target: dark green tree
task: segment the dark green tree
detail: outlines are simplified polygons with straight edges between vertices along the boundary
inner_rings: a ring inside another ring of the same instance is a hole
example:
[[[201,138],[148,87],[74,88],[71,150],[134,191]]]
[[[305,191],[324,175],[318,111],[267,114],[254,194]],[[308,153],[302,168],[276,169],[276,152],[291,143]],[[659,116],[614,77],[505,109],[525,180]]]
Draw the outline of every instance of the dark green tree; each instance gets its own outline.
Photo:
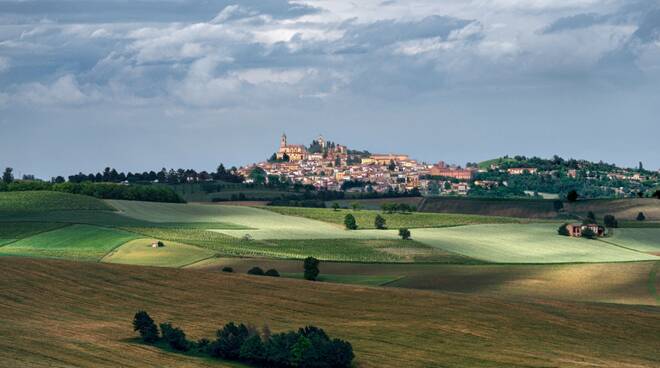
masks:
[[[279,272],[275,269],[268,269],[264,274],[265,276],[276,277],[280,277],[280,276]]]
[[[608,214],[609,215],[605,215],[603,221],[604,221],[604,225],[609,228],[617,228],[618,226],[618,222],[614,215]]]
[[[565,224],[559,226],[557,230],[558,235],[567,236],[569,236],[570,235],[568,230],[567,227],[568,224],[567,223],[563,223]]]
[[[266,354],[265,346],[260,336],[258,334],[250,337],[246,339],[244,343],[240,346],[239,355],[240,359],[254,364],[261,364],[265,360]]]
[[[639,212],[636,217],[636,220],[639,221],[644,221],[646,218],[643,212]]]
[[[411,232],[406,228],[400,228],[399,231],[399,235],[403,240],[407,240],[410,239],[411,235]]]
[[[304,261],[304,278],[307,280],[315,281],[320,273],[319,266],[320,261],[313,257],[307,257]]]
[[[191,348],[191,343],[187,340],[184,332],[179,328],[174,327],[169,323],[161,323],[160,327],[162,334],[163,340],[168,343],[169,346],[175,350],[182,351],[187,351]]]
[[[589,228],[586,228],[582,230],[582,237],[589,239],[593,239],[597,236],[595,232]]]
[[[262,276],[264,275],[264,271],[260,267],[256,266],[249,269],[247,273],[250,275],[257,275]]]
[[[233,268],[229,266],[226,266],[222,268],[222,272],[225,272],[230,273],[234,272]]]
[[[377,214],[374,220],[374,226],[378,229],[385,229],[386,227],[386,220],[381,215]]]
[[[350,213],[346,215],[344,219],[344,224],[347,230],[356,230],[358,226],[355,218],[352,214],[351,215]]]
[[[335,202],[333,202],[332,207],[334,211],[338,211],[340,207],[339,203]]]
[[[568,202],[576,202],[579,196],[576,190],[572,190],[568,192],[566,198]]]
[[[13,170],[12,168],[8,167],[3,171],[2,181],[6,184],[12,183],[14,181]]]
[[[222,357],[220,358],[235,360],[239,358],[241,348],[249,336],[249,329],[243,324],[237,325],[233,322],[229,322],[222,329],[217,331],[217,340],[212,343],[209,349],[212,356]]]
[[[143,341],[149,343],[153,343],[159,339],[159,333],[158,328],[153,320],[146,311],[138,311],[135,315],[133,321],[133,327],[134,331],[138,331]]]
[[[587,219],[591,221],[592,223],[596,221],[594,212],[590,211],[588,211],[587,215]]]

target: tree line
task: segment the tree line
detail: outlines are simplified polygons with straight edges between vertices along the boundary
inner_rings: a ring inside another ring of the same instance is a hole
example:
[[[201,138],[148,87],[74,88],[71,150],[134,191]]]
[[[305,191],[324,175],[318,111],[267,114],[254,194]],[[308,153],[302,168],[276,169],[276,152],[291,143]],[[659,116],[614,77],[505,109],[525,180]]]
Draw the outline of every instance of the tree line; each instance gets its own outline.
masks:
[[[133,317],[133,330],[139,333],[142,341],[149,344],[164,346],[183,353],[194,353],[227,360],[240,361],[254,366],[265,367],[347,368],[351,366],[354,356],[352,345],[348,342],[340,339],[330,337],[323,329],[313,326],[307,326],[294,331],[272,334],[267,326],[259,330],[253,326],[240,323],[229,322],[216,332],[216,338],[212,341],[205,338],[195,341],[189,340],[182,329],[174,326],[170,323],[161,323],[158,327],[147,311],[138,311]]]
[[[119,172],[113,168],[107,167],[101,172],[85,174],[81,173],[68,176],[68,181],[75,183],[87,182],[112,182],[117,183],[126,181],[131,183],[136,182],[153,182],[157,181],[161,183],[176,184],[192,182],[202,182],[212,180],[223,181],[233,183],[242,183],[245,179],[238,173],[238,169],[234,167],[227,169],[221,163],[214,172],[203,171],[199,172],[193,169],[169,169],[163,168],[158,171],[148,171],[132,173]],[[59,182],[64,182],[64,177],[57,177],[52,181]]]

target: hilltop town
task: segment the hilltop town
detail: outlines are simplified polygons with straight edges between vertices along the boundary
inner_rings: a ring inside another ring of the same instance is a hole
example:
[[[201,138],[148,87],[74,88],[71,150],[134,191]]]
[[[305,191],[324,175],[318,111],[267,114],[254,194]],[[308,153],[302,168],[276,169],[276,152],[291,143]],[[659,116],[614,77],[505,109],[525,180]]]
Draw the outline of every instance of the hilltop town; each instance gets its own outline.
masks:
[[[660,176],[657,171],[644,170],[641,164],[638,169],[626,169],[602,162],[594,163],[583,160],[565,160],[557,156],[547,160],[535,157],[529,158],[523,156],[505,157],[480,163],[468,163],[464,167],[446,164],[443,160],[433,164],[418,161],[405,154],[392,153],[380,154],[350,149],[346,146],[327,140],[321,135],[314,139],[309,146],[289,143],[285,133],[280,138],[279,148],[268,160],[243,167],[238,170],[247,183],[264,183],[270,180],[312,186],[318,190],[381,193],[393,192],[432,195],[516,196],[555,198],[571,189],[579,188],[585,195],[593,197],[608,196],[624,197],[633,196],[642,196],[658,186]]]

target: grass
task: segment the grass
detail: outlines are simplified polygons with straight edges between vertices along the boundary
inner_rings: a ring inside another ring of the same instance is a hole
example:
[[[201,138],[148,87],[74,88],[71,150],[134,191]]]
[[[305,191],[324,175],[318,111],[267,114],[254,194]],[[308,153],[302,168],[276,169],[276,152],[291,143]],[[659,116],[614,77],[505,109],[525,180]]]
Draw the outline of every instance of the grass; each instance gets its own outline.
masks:
[[[393,282],[400,278],[400,276],[372,275],[346,275],[324,274],[318,276],[317,281],[322,282],[357,285],[376,286],[381,286]],[[304,279],[304,273],[282,273],[281,276],[284,277],[298,279]]]
[[[112,208],[103,201],[95,198],[86,196],[66,193],[46,191],[27,191],[23,192],[0,192],[0,213],[44,212],[56,210],[112,210]]]
[[[409,228],[423,228],[446,227],[475,224],[523,223],[528,222],[520,219],[501,217],[472,215],[456,214],[432,213],[421,213],[417,212],[404,214],[400,213],[387,214],[379,211],[369,210],[336,210],[325,208],[278,207],[272,206],[263,208],[284,215],[302,217],[337,224],[343,226],[345,216],[349,213],[353,215],[356,219],[359,229],[375,229],[374,222],[376,215],[380,215],[386,219],[387,226],[392,229],[396,229],[404,227]]]
[[[320,276],[330,275],[348,278],[356,277],[355,282],[359,283],[361,278],[398,277],[395,281],[388,283],[387,287],[405,288],[497,296],[511,300],[538,298],[563,300],[615,303],[660,306],[650,288],[660,281],[652,271],[660,261],[582,264],[507,265],[493,264],[468,264],[392,263],[360,263],[320,262]],[[251,267],[258,266],[264,269],[275,268],[282,274],[301,274],[304,263],[300,260],[289,260],[242,258],[210,258],[188,266],[197,269],[219,271],[226,266],[232,267],[238,273],[246,273]]]
[[[276,333],[311,324],[324,328],[331,335],[352,342],[356,355],[356,366],[363,368],[380,367],[548,367],[553,366],[656,367],[660,357],[658,352],[660,319],[657,307],[536,300],[525,301],[465,294],[318,283],[297,280],[189,270],[12,258],[0,258],[3,276],[0,280],[0,361],[7,367],[138,367],[153,366],[176,367],[224,367],[223,363],[170,353],[157,348],[135,343],[130,321],[137,310],[146,309],[158,322],[169,321],[183,328],[191,339],[214,336],[216,329],[231,320],[261,325],[266,324]]]
[[[612,243],[629,248],[637,250],[641,252],[654,253],[660,253],[660,228],[615,228],[617,229],[612,229],[613,235],[605,239],[607,242]]]
[[[6,245],[0,248],[0,255],[11,255],[41,257],[63,258],[75,260],[94,261],[98,260],[114,248],[137,237],[135,234],[119,230],[85,225],[71,225],[65,227],[31,236]]]
[[[108,254],[101,260],[102,262],[166,267],[179,267],[199,261],[206,258],[212,257],[215,253],[207,249],[175,242],[171,241],[166,241],[164,247],[152,248],[153,239],[137,239],[128,242],[115,249]]]
[[[506,224],[498,225],[477,225],[440,229],[416,229],[412,231],[412,238],[422,243],[440,248],[447,251],[490,262],[505,263],[555,263],[578,262],[607,262],[626,261],[659,260],[659,257],[618,247],[601,241],[567,237],[556,235],[556,224],[530,224],[526,225]]]
[[[40,233],[56,229],[60,227],[66,226],[65,224],[55,223],[24,222],[23,222],[7,222],[3,223],[0,223],[0,239],[13,241],[34,235]]]

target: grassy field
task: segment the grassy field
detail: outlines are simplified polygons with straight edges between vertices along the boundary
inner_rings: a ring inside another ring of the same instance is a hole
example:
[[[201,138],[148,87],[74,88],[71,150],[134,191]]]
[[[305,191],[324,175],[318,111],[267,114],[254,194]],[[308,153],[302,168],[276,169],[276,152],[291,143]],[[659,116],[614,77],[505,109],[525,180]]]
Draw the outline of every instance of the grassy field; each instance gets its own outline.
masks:
[[[170,241],[165,242],[165,247],[152,248],[153,239],[137,239],[128,242],[115,249],[102,258],[101,262],[112,263],[167,267],[180,267],[214,256],[214,252],[207,249]]]
[[[266,322],[274,333],[310,324],[320,326],[333,336],[348,340],[353,344],[359,367],[563,367],[656,367],[660,359],[659,344],[660,311],[657,307],[551,301],[512,301],[502,298],[450,293],[315,283],[297,280],[186,270],[46,260],[0,258],[3,275],[0,279],[0,360],[7,367],[139,367],[152,366],[175,367],[220,367],[224,364],[180,355],[136,343],[130,322],[136,310],[145,309],[158,321],[169,321],[184,328],[190,338],[212,337],[218,327],[229,321],[249,322],[261,327]]]
[[[602,241],[567,237],[556,235],[556,224],[531,224],[525,225],[507,224],[497,225],[476,225],[439,229],[412,229],[412,238],[422,243],[440,248],[447,251],[486,261],[502,263],[553,263],[576,262],[604,262],[625,261],[660,260],[660,258],[655,256],[622,248]]]
[[[466,293],[481,295],[493,295],[511,300],[535,298],[631,304],[660,305],[657,293],[660,289],[660,274],[651,272],[660,265],[660,261],[639,262],[584,264],[512,265],[482,264],[478,265],[443,264],[379,264],[324,262],[320,264],[321,274],[326,281],[349,280],[359,284],[361,280],[396,279],[386,285],[394,287]],[[282,273],[291,274],[300,274],[304,268],[302,261],[286,260],[242,258],[212,258],[187,266],[191,268],[219,271],[226,266],[230,266],[238,273],[244,273],[252,267],[259,266],[265,269],[273,268]]]
[[[613,235],[609,238],[604,238],[605,241],[643,252],[658,254],[660,254],[660,228],[618,228],[613,230]]]
[[[353,215],[356,219],[359,229],[374,229],[374,218],[379,214],[386,219],[388,228],[397,229],[402,227],[413,228],[446,227],[473,224],[524,223],[528,221],[519,219],[502,217],[435,213],[420,213],[416,212],[404,214],[398,213],[389,214],[373,210],[337,210],[321,208],[281,207],[269,206],[263,208],[284,215],[302,217],[337,224],[343,226],[345,216],[349,213]]]
[[[381,210],[383,204],[388,203],[403,203],[407,204],[411,206],[418,207],[421,203],[424,197],[397,197],[393,198],[385,198],[363,199],[346,199],[342,200],[330,201],[326,202],[326,207],[331,208],[333,203],[337,203],[343,208],[351,208],[353,203],[357,203],[361,209],[374,210]]]
[[[25,192],[0,192],[0,213],[40,212],[45,212],[55,210],[113,210],[104,201],[91,197],[66,193],[43,191],[27,191]]]
[[[0,255],[12,255],[63,258],[77,260],[93,261],[98,260],[114,248],[137,237],[135,234],[119,230],[86,225],[71,225],[54,230],[37,234],[0,247]]]
[[[592,211],[598,219],[607,214],[611,214],[620,220],[634,220],[639,212],[643,212],[648,221],[660,221],[660,200],[652,198],[628,198],[624,199],[604,199],[582,200],[572,203],[565,203],[565,210],[571,213],[575,213],[585,217],[588,211]]]
[[[27,237],[40,233],[56,229],[60,227],[66,226],[66,224],[54,223],[26,222],[4,222],[0,224],[0,243],[13,241]]]

